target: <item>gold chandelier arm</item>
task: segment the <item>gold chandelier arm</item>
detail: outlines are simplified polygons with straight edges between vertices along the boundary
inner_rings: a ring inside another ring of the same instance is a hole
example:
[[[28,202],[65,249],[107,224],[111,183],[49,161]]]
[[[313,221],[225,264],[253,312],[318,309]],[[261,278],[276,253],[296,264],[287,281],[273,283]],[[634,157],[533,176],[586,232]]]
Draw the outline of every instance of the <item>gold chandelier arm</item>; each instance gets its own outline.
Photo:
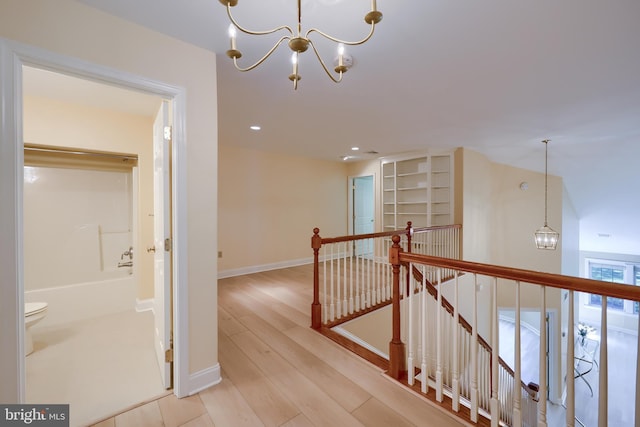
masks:
[[[294,33],[292,28],[286,25],[275,28],[271,30],[261,31],[255,31],[249,30],[239,25],[232,15],[230,3],[227,3],[227,8],[226,6],[228,16],[233,25],[239,30],[247,34],[254,35],[265,35],[274,33],[281,30],[287,30],[293,37]]]
[[[344,74],[341,70],[339,73],[339,78],[335,78],[331,73],[322,59],[318,51],[315,46],[311,40],[309,40],[309,44],[310,44],[316,56],[325,72],[329,77],[332,80],[336,83],[340,83],[342,81],[343,75]]]
[[[305,36],[308,40],[310,34],[315,32],[328,39],[337,43],[341,43],[345,45],[359,45],[364,43],[370,39],[373,36],[375,28],[375,22],[372,22],[369,34],[361,40],[357,41],[348,41],[339,39],[329,35],[318,29],[314,28],[310,29],[306,32]]]
[[[282,36],[276,43],[264,56],[255,63],[247,68],[243,68],[239,67],[237,61],[237,57],[233,56],[233,61],[236,69],[242,72],[250,71],[258,66],[264,62],[279,46],[283,41],[291,39],[291,37],[287,36]]]

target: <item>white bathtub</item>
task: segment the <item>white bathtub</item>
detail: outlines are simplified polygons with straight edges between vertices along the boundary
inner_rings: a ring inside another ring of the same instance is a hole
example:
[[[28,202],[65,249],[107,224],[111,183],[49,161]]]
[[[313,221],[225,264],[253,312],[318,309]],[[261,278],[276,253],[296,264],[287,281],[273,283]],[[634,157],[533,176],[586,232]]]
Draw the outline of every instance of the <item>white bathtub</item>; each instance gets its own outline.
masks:
[[[48,327],[83,320],[134,309],[136,304],[136,284],[135,275],[127,273],[128,268],[124,268],[117,272],[113,272],[113,278],[98,281],[30,291],[25,291],[25,302],[36,302],[40,301],[49,303],[47,315],[36,327]]]

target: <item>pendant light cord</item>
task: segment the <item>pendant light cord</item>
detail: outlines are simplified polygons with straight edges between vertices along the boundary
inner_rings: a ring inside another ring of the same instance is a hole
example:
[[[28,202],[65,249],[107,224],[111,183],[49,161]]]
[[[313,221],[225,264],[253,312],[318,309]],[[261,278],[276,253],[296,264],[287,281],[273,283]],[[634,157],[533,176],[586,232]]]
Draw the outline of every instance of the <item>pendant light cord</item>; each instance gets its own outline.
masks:
[[[547,227],[547,185],[548,155],[548,145],[549,139],[541,141],[545,143],[545,213],[544,226]]]

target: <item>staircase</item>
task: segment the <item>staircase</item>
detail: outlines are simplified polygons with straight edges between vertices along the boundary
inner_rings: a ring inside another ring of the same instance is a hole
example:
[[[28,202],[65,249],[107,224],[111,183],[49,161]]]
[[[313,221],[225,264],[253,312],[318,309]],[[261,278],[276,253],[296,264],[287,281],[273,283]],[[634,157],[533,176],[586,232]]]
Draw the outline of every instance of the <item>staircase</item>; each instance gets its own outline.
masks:
[[[521,382],[520,328],[516,326],[514,339],[515,367],[510,367],[499,357],[498,310],[498,291],[512,293],[516,325],[521,325],[520,315],[523,301],[529,306],[536,305],[542,313],[546,312],[547,293],[561,291],[568,301],[566,318],[573,319],[573,293],[580,291],[602,295],[605,307],[607,295],[640,301],[640,288],[584,279],[461,261],[459,255],[459,226],[413,229],[410,222],[405,230],[358,236],[322,239],[317,228],[312,239],[314,254],[314,301],[312,305],[312,327],[380,366],[392,377],[469,422],[482,425],[547,426],[547,375],[540,375],[538,384]],[[331,328],[350,320],[389,305],[392,311],[393,332],[389,345],[389,358],[384,358],[336,334]],[[600,350],[600,384],[607,384],[606,310],[602,310],[602,343]],[[575,426],[575,382],[566,381],[566,425]],[[607,392],[603,389],[599,394],[599,426],[607,426]],[[566,366],[574,366],[573,345],[566,345]],[[566,325],[566,344],[575,342],[574,327]],[[546,328],[540,324],[540,348],[546,348]],[[547,373],[546,352],[541,352],[540,372]],[[366,240],[367,244],[353,245],[354,240]],[[356,252],[356,248],[370,248]]]

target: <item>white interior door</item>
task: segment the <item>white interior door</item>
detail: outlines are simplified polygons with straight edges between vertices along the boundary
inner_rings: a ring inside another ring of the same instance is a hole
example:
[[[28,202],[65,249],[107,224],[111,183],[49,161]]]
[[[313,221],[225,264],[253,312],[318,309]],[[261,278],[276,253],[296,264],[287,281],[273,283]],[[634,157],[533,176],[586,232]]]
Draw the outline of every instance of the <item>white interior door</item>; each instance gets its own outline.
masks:
[[[374,232],[374,193],[373,176],[353,177],[352,187],[353,191],[353,226],[354,234],[366,234]],[[355,255],[364,255],[373,253],[372,241],[368,240],[356,240]]]
[[[169,101],[163,101],[154,123],[153,130],[154,162],[154,299],[155,348],[162,379],[165,388],[171,388],[171,370],[173,355],[171,339],[171,221],[170,198],[170,154],[171,132],[169,125]]]

